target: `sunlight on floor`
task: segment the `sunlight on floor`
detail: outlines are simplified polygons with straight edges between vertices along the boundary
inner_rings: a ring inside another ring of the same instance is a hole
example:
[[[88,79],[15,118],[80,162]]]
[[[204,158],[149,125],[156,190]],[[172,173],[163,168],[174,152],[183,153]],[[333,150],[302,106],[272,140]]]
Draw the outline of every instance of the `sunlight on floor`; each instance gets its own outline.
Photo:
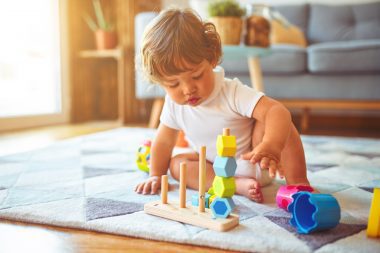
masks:
[[[0,133],[0,156],[23,152],[45,147],[59,140],[64,139],[111,129],[115,128],[120,127],[120,123],[113,121],[104,121],[100,122],[95,122],[79,124],[63,125],[53,126],[20,131],[16,131],[11,133]]]
[[[70,252],[74,252],[72,246],[62,239],[62,235],[56,235],[57,232],[52,232],[45,229],[34,227],[15,226],[11,225],[4,224],[0,224],[0,236],[1,240],[0,247],[0,252],[33,252],[46,253],[55,252],[59,253]]]

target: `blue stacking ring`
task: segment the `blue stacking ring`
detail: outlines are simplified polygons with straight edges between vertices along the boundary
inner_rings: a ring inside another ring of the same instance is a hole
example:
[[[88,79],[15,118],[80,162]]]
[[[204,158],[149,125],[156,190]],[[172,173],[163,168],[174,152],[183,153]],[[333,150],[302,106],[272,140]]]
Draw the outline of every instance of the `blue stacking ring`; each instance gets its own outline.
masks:
[[[333,228],[339,224],[340,216],[340,207],[338,202],[332,195],[328,194],[315,194],[308,192],[298,192],[292,196],[294,200],[289,206],[289,210],[292,214],[292,217],[290,221],[291,225],[297,228],[297,232],[303,234],[307,234],[314,231],[318,231]]]

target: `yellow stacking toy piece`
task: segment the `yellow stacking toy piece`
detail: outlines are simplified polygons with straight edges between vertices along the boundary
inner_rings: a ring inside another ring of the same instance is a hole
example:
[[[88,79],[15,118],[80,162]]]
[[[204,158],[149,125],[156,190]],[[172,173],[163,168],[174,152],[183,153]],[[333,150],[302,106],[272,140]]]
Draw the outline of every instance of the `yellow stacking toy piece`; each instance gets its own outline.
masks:
[[[237,146],[236,145],[236,137],[234,136],[230,136],[229,130],[230,129],[227,128],[223,129],[223,135],[218,135],[216,144],[217,148],[217,152],[218,156],[223,157],[234,157],[236,153]]]
[[[235,192],[236,186],[234,177],[225,177],[215,176],[212,186],[214,190],[215,195],[221,198],[228,198],[233,196]]]
[[[213,201],[217,196],[215,195],[211,195],[209,198],[209,207]]]
[[[213,187],[210,187],[207,193],[211,195],[215,195]]]
[[[380,188],[374,188],[374,191],[368,220],[367,232],[367,236],[372,237],[380,237]]]

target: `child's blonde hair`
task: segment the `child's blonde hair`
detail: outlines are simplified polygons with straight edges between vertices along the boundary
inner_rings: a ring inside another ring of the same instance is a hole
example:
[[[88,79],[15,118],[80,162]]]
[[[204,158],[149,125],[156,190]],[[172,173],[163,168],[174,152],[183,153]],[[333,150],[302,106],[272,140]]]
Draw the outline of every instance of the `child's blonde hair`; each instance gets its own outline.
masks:
[[[142,59],[142,68],[147,78],[153,83],[160,83],[164,76],[175,75],[188,70],[186,66],[200,63],[206,59],[210,64],[217,65],[220,61],[222,52],[220,38],[213,24],[203,21],[195,12],[190,9],[185,9],[171,8],[160,13],[145,30],[141,49]]]

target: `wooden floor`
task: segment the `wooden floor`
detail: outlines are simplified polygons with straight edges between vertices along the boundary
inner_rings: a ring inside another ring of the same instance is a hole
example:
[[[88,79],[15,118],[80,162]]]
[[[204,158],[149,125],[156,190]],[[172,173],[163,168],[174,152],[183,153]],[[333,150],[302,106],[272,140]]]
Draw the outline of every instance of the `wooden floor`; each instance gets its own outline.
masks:
[[[102,252],[168,252],[226,252],[220,250],[209,248],[140,239],[122,236],[57,227],[0,220],[0,252],[4,253],[9,252],[89,252],[97,253]],[[30,150],[46,146],[58,140],[115,128],[120,126],[112,122],[96,122],[86,124],[57,126],[40,128],[24,131],[20,131],[4,133],[0,133],[0,156],[18,152]],[[311,134],[355,136],[379,137],[379,131],[370,131],[366,128],[353,130],[341,129],[330,129],[311,129]]]

